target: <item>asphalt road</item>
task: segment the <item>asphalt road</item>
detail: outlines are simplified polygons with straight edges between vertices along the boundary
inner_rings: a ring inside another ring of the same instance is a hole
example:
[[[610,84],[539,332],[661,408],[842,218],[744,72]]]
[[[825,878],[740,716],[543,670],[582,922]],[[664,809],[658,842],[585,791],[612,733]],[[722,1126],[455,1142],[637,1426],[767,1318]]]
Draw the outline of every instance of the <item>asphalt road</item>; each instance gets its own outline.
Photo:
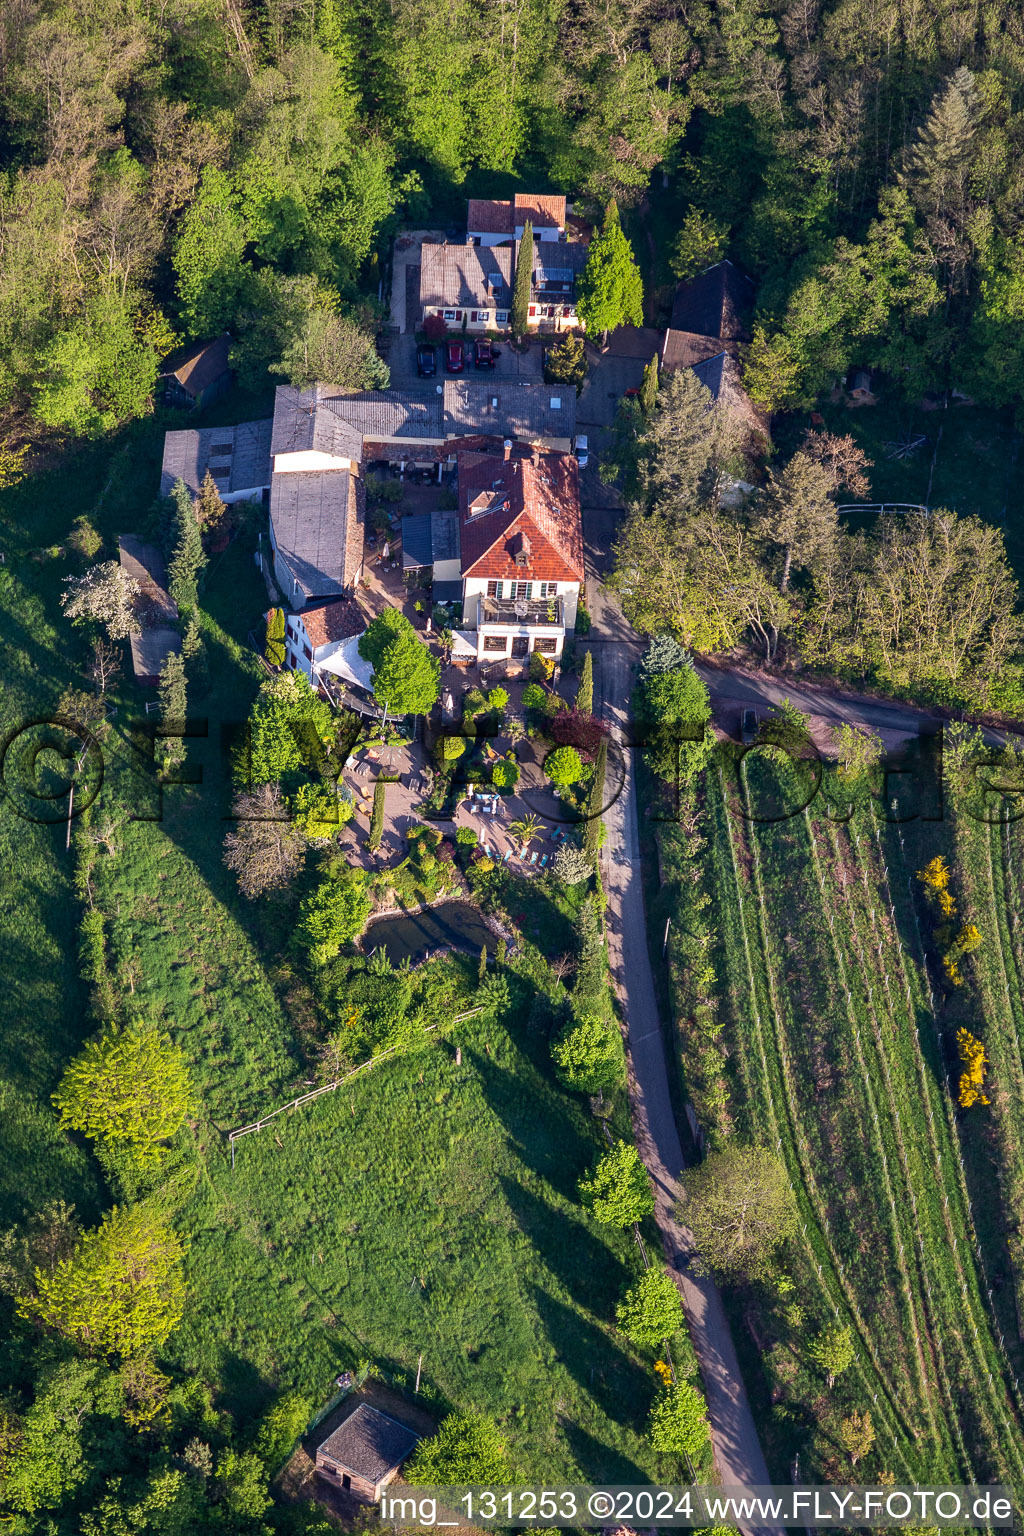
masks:
[[[670,1273],[681,1293],[708,1403],[716,1472],[722,1485],[768,1485],[768,1474],[719,1291],[711,1278],[693,1275],[687,1263],[695,1248],[691,1233],[674,1215],[684,1159],[668,1088],[667,1064],[647,944],[646,920],[640,862],[633,752],[625,751],[622,761],[623,789],[605,816],[608,835],[601,862],[607,897],[609,958],[628,1030],[631,1070],[630,1093],[638,1145],[655,1190],[657,1221]],[[611,642],[594,646],[595,694],[617,740],[626,724],[633,663],[641,651],[637,642]]]

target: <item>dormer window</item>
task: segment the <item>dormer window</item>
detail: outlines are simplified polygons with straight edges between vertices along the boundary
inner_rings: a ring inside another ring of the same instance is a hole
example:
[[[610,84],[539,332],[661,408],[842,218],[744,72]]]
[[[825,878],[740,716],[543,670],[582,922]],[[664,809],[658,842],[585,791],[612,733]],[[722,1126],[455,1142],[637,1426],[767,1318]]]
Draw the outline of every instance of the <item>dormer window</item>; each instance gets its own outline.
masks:
[[[510,542],[509,548],[516,567],[527,567],[529,563],[531,548],[530,540],[525,533],[520,532],[516,534]]]

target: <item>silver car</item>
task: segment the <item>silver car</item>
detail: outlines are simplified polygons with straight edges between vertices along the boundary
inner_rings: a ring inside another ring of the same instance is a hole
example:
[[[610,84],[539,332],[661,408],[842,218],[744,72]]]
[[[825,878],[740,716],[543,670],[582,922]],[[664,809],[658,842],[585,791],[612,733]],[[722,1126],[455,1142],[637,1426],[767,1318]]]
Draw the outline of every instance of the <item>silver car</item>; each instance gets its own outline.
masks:
[[[585,468],[589,461],[589,447],[588,436],[584,434],[578,434],[573,441],[573,451],[577,459],[580,470]]]

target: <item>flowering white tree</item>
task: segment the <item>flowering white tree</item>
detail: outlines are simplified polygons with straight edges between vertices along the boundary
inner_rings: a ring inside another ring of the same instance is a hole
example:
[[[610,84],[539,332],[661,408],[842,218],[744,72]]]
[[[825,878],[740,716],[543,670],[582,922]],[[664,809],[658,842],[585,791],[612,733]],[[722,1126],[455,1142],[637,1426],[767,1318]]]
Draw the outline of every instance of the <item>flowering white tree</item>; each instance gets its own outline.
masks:
[[[554,876],[566,885],[575,885],[589,878],[593,873],[593,864],[582,849],[564,842],[556,854],[552,865]]]
[[[110,560],[91,567],[80,576],[64,578],[69,589],[60,598],[66,616],[76,623],[95,622],[102,624],[111,640],[125,640],[136,626],[134,618],[134,602],[141,590],[139,583],[118,562]]]

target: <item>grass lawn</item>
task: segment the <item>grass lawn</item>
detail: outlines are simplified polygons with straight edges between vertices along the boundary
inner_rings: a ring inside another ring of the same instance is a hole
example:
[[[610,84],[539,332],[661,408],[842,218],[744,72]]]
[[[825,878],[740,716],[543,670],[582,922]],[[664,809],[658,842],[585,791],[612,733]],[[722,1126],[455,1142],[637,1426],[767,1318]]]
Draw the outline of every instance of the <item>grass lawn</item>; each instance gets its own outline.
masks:
[[[372,1359],[399,1385],[411,1382],[421,1352],[428,1402],[486,1408],[507,1426],[514,1460],[525,1478],[648,1478],[658,1465],[641,1433],[655,1384],[608,1325],[636,1261],[630,1239],[589,1221],[575,1199],[575,1183],[601,1145],[596,1125],[580,1102],[567,1100],[550,1081],[545,1040],[511,1020],[508,1026],[461,1023],[452,1039],[403,1057],[238,1144],[234,1174],[221,1149],[178,1217],[193,1237],[189,1265],[191,1305],[174,1345],[181,1366],[223,1382],[230,1404],[245,1414],[256,1410],[261,1388],[294,1384],[316,1401],[327,1399],[336,1373]],[[462,1045],[462,1064],[455,1064],[454,1041]]]

